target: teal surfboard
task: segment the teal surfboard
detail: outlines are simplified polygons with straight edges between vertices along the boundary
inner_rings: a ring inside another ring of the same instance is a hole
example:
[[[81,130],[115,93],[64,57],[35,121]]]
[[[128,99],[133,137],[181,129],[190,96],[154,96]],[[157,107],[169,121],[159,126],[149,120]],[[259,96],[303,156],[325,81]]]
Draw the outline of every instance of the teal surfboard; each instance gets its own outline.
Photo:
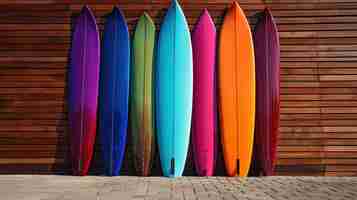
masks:
[[[157,59],[156,84],[156,115],[158,144],[162,170],[164,175],[170,177],[176,177],[182,175],[185,165],[189,143],[191,122],[193,87],[193,70],[192,51],[190,34],[188,25],[183,12],[177,1],[173,0],[171,5],[166,14],[159,33]]]

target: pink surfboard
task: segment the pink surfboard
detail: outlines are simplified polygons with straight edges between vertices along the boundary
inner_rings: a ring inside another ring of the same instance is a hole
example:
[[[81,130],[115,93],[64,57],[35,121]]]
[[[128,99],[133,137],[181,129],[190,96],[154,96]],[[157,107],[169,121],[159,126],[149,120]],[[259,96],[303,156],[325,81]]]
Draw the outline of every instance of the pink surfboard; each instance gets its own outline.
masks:
[[[193,152],[195,164],[195,168],[198,175],[203,176],[212,176],[214,172],[216,156],[216,121],[215,78],[215,59],[216,39],[216,31],[214,23],[206,9],[205,9],[198,21],[193,31],[192,36],[193,58],[194,86],[192,129],[192,136]]]

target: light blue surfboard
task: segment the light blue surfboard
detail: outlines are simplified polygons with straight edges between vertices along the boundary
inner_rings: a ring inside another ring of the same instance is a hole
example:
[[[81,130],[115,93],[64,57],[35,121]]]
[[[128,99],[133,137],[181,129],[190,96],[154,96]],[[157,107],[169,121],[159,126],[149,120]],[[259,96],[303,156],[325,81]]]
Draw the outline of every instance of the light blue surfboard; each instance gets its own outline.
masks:
[[[182,175],[185,165],[189,144],[191,120],[193,88],[193,66],[191,41],[189,28],[182,10],[177,1],[173,0],[161,26],[158,43],[156,82],[156,109],[157,119],[156,117],[158,144],[162,170],[164,175],[170,177],[176,177]]]

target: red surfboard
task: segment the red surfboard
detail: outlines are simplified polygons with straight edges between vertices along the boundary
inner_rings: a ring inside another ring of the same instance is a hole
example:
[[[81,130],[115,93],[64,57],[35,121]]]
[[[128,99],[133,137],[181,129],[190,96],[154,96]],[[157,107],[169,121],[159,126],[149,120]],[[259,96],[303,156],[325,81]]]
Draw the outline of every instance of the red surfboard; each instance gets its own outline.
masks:
[[[268,9],[266,9],[263,16],[257,24],[253,35],[255,52],[256,74],[256,114],[254,148],[253,169],[255,169],[253,173],[258,175],[260,174],[269,176],[274,174],[276,159],[277,136],[279,132],[279,106],[280,102],[279,98],[280,92],[280,50],[278,30],[272,15]]]

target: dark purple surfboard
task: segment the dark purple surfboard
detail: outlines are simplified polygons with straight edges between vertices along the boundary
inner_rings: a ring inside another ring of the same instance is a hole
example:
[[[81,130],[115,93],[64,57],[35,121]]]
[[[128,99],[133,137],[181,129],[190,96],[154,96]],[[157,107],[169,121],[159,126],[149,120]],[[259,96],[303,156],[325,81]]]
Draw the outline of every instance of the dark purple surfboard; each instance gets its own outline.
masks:
[[[256,68],[256,117],[255,128],[253,168],[256,172],[253,174],[272,175],[274,174],[276,159],[277,136],[279,132],[279,108],[280,102],[279,98],[280,92],[279,78],[280,74],[280,48],[278,31],[274,20],[269,10],[265,9],[264,14],[256,26],[253,37],[254,37],[255,58]]]
[[[97,113],[97,106],[99,74],[99,65],[100,47],[98,30],[95,19],[88,6],[85,6],[81,11],[80,15],[77,19],[73,33],[70,59],[69,80],[69,106],[69,129],[71,140],[71,153],[72,169],[73,175],[86,175],[89,168],[92,156],[96,133]]]

